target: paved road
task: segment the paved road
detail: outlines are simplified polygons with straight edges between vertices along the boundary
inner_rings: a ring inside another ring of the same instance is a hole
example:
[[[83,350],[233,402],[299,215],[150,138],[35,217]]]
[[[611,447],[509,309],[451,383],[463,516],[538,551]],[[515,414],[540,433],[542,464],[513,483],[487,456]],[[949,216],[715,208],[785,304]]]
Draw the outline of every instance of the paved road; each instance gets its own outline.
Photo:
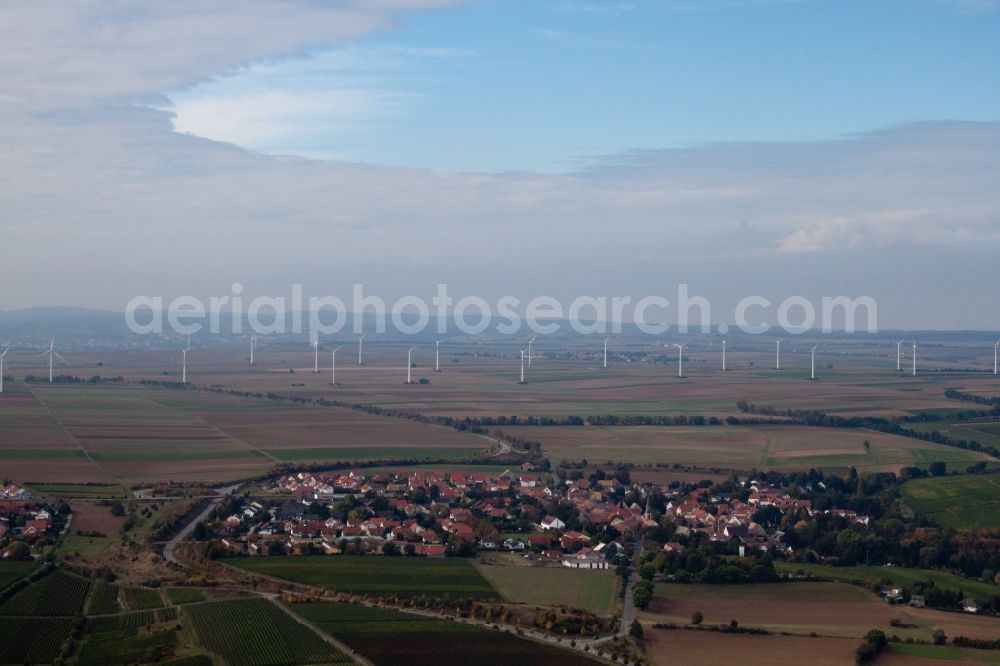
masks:
[[[633,565],[626,585],[626,591],[623,606],[621,625],[619,630],[618,635],[622,636],[627,634],[632,623],[635,619],[635,610],[632,591],[637,578],[637,574]],[[642,549],[642,540],[641,535],[636,538],[633,564],[641,557]]]
[[[186,525],[171,539],[164,545],[164,558],[173,563],[186,568],[186,565],[177,560],[174,554],[174,550],[177,545],[187,539],[198,523],[204,521],[216,507],[219,502],[210,502],[206,508],[196,516]],[[238,485],[233,485],[228,487],[219,489],[219,493],[217,497],[222,498],[226,497],[239,487]]]

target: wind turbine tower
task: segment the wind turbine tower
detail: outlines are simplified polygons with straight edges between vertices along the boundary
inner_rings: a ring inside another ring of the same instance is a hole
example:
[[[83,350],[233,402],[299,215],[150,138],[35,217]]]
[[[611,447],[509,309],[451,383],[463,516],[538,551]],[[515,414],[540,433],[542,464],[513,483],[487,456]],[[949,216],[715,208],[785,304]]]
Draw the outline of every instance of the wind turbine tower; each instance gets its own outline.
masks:
[[[675,343],[674,345],[678,350],[678,378],[683,378],[683,351],[685,347],[684,345]]]
[[[319,344],[318,337],[313,341],[312,345],[314,349],[314,374],[319,374],[318,359],[318,352]]]
[[[726,372],[726,341],[724,338],[722,341],[722,372]]]
[[[440,346],[441,340],[435,342],[435,372],[437,373],[441,372],[440,367]]]
[[[901,347],[904,341],[901,340],[897,342],[897,369],[896,367],[897,372],[901,372]]]
[[[1000,341],[997,341],[994,346],[994,375],[998,375],[998,350],[1000,350]],[[0,387],[2,387],[2,383],[0,383]]]
[[[4,358],[9,350],[9,346],[4,348],[4,350],[0,355],[0,393],[3,393],[4,370],[3,368],[4,362]]]
[[[412,361],[411,362],[412,356],[413,347],[408,349],[407,356],[407,375],[406,384],[410,384],[412,383],[411,379]]]
[[[363,364],[362,359],[362,346],[365,335],[360,333],[358,341],[358,365],[360,366]]]
[[[255,365],[255,356],[256,336],[256,332],[252,332],[250,340],[250,365],[251,367]]]
[[[811,349],[811,379],[816,380],[815,367],[815,356],[818,345],[813,345]]]
[[[912,343],[912,376],[916,376],[917,371],[916,366],[917,346],[914,340]]]
[[[337,347],[332,350],[331,357],[332,364],[331,367],[331,385],[336,386],[335,374],[336,354],[342,347]]]
[[[186,375],[186,356],[187,352],[191,351],[190,338],[188,336],[188,343],[186,348],[182,350],[182,384],[187,384]]]
[[[783,340],[779,338],[776,341],[776,370],[780,371],[780,347]]]
[[[603,363],[603,367],[606,368],[608,367],[608,338],[604,338],[604,342]]]
[[[526,384],[525,377],[525,358],[526,350],[520,350],[521,365],[520,368],[520,379],[519,384]],[[530,359],[530,352],[529,357]]]

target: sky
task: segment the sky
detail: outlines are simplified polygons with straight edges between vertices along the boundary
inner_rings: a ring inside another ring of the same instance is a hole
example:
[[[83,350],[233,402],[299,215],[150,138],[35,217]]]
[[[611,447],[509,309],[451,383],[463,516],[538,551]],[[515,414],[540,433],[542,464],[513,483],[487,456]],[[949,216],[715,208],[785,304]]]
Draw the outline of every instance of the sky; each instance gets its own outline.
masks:
[[[477,1],[425,0],[313,0],[149,3],[84,1],[0,5],[0,136],[0,310],[60,304],[121,310],[134,295],[211,297],[240,281],[249,293],[283,294],[296,282],[312,294],[348,296],[355,282],[389,300],[411,293],[429,298],[440,281],[458,297],[625,295],[676,294],[679,282],[711,301],[715,320],[724,322],[742,297],[872,296],[879,304],[879,328],[1000,329],[1000,3],[989,0],[825,1],[819,0]]]

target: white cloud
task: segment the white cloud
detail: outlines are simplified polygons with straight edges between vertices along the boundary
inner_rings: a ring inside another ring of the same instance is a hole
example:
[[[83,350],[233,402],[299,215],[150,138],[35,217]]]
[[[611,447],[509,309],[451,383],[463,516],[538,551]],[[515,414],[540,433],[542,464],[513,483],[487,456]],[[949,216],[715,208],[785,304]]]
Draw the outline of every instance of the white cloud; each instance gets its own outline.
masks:
[[[966,325],[1000,325],[995,303],[979,303],[1000,277],[995,257],[1000,247],[1000,123],[931,123],[828,142],[724,144],[594,158],[589,168],[569,175],[446,173],[264,155],[173,131],[170,113],[120,102],[182,88],[244,64],[295,53],[323,40],[352,39],[392,24],[395,8],[438,4],[401,2],[370,5],[264,4],[258,13],[245,3],[144,5],[74,3],[59,14],[34,5],[0,5],[0,22],[15,27],[0,45],[0,173],[0,235],[2,242],[0,309],[55,303],[118,308],[137,293],[213,295],[242,280],[250,291],[279,292],[295,280],[332,294],[359,280],[389,296],[446,281],[465,293],[574,296],[585,293],[668,293],[682,280],[719,302],[753,293],[869,293],[879,298],[883,324],[944,325],[958,317]],[[224,118],[212,131],[266,140],[282,122],[333,109],[349,120],[400,101],[373,84],[357,95],[270,97],[255,89],[234,90],[233,99],[186,105],[177,122],[203,127]],[[904,292],[937,299],[935,310],[905,299]],[[248,100],[261,108],[246,114]]]
[[[302,0],[275,2],[224,0],[209,3],[190,0],[153,4],[136,0],[109,3],[97,0],[56,3],[0,3],[0,24],[6,27],[0,57],[0,101],[35,108],[79,106],[102,100],[159,93],[183,87],[257,60],[295,55],[312,45],[354,40],[393,25],[399,12],[454,4],[454,0],[359,0],[335,3],[319,3]]]

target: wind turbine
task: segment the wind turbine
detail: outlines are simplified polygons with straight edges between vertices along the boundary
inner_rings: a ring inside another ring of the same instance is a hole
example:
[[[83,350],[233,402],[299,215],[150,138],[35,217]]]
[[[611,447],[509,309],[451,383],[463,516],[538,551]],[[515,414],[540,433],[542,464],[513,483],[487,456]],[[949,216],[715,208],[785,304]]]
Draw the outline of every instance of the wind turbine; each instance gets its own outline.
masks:
[[[336,356],[337,351],[341,349],[341,347],[337,347],[332,350],[332,354],[331,377],[331,385],[336,386],[335,376],[335,372]]]
[[[815,369],[815,356],[816,350],[819,345],[817,344],[812,346],[811,351],[811,379],[816,380]]]
[[[186,348],[182,350],[182,384],[187,384],[186,375],[186,355],[188,351],[191,351],[190,336],[188,336],[188,343]]]
[[[532,353],[532,345],[535,340],[537,336],[531,338],[528,343],[527,356],[527,364],[529,368],[531,367]]]
[[[994,346],[994,375],[998,375],[998,350],[1000,350],[1000,341],[997,341]],[[0,383],[0,387],[2,387],[2,383]]]
[[[608,367],[608,338],[604,338],[604,342],[603,363],[603,367],[606,368]]]
[[[776,339],[776,370],[780,371],[780,346],[783,339]]]
[[[409,347],[407,354],[407,375],[406,384],[410,384],[412,383],[411,379],[412,361],[411,362],[413,347]]]
[[[897,369],[896,367],[897,372],[901,372],[901,347],[904,341],[901,340],[897,342]]]
[[[250,366],[255,366],[255,357],[256,336],[256,332],[252,332],[250,340]]]
[[[439,359],[440,347],[440,343],[444,340],[439,340],[435,342],[435,372],[437,373],[441,372],[440,367]]]
[[[313,340],[312,345],[314,349],[314,374],[319,374],[318,361],[318,352],[319,344],[318,337]]]
[[[722,341],[722,372],[726,372],[726,341],[724,338]]]
[[[686,345],[675,343],[674,346],[678,348],[678,377],[683,379],[683,351]]]
[[[526,384],[525,377],[525,358],[526,350],[521,349],[520,352],[521,363],[520,370],[520,379],[519,384]],[[529,353],[529,364],[530,362],[530,351]]]
[[[3,393],[3,378],[4,374],[3,367],[4,363],[3,360],[9,350],[9,346],[6,346],[1,354],[0,352],[0,393]]]
[[[365,334],[360,334],[358,341],[358,365],[361,366],[362,364],[362,347],[363,339],[365,338]]]
[[[65,363],[65,359],[57,352],[54,351],[54,337],[50,342],[50,348],[46,351],[42,352],[40,355],[48,354],[49,358],[49,383],[53,383],[53,358],[57,356]]]
[[[916,360],[917,346],[914,339],[912,343],[912,376],[916,376]]]

